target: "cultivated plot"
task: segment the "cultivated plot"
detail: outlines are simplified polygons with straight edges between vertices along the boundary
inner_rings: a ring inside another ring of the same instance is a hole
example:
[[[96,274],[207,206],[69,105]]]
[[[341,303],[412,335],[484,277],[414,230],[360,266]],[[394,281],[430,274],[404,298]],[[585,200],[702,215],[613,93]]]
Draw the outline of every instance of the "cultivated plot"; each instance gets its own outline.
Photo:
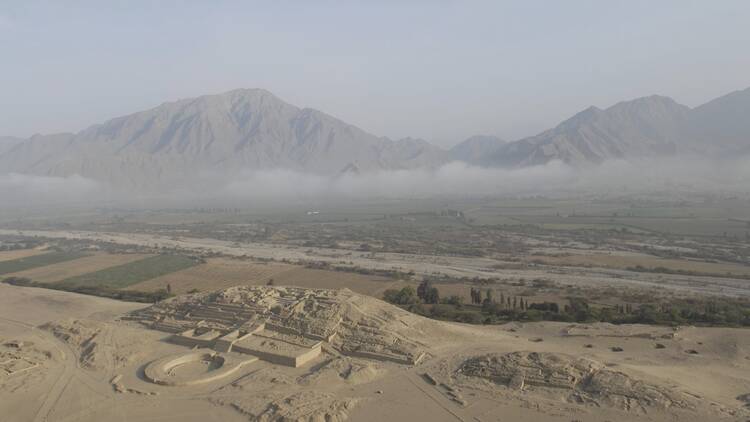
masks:
[[[75,287],[95,287],[113,289],[119,289],[147,280],[199,264],[197,259],[181,255],[158,255],[121,265],[65,279],[58,283],[64,286]]]
[[[36,282],[47,283],[60,281],[69,278],[82,275],[144,259],[150,256],[145,254],[119,254],[97,253],[92,255],[73,260],[56,263],[10,274],[10,276],[27,278]]]
[[[378,296],[384,290],[391,287],[395,281],[384,277],[306,268],[302,266],[273,262],[262,262],[223,258],[210,258],[206,263],[168,274],[128,286],[128,290],[149,291],[164,289],[169,285],[173,293],[179,294],[195,290],[204,291],[225,288],[238,285],[265,285],[270,282],[276,285],[284,285],[314,288],[348,288],[356,292]]]
[[[79,252],[52,252],[43,254],[30,256],[23,258],[0,262],[0,275],[4,275],[18,272],[34,268],[77,259],[84,257],[86,254]]]
[[[17,250],[0,251],[0,262],[15,260],[29,257],[42,254],[48,253],[49,251],[42,249],[19,249]]]

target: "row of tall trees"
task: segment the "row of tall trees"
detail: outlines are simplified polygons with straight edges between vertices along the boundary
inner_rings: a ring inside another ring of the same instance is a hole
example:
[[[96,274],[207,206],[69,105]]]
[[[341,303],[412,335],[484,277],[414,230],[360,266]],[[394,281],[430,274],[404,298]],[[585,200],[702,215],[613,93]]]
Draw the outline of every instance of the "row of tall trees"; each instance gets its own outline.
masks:
[[[506,296],[501,292],[499,296],[499,300],[495,299],[492,289],[486,289],[484,293],[478,288],[471,288],[470,295],[472,304],[485,306],[494,305],[499,305],[501,308],[527,310],[530,306],[528,300],[521,297],[513,296]]]

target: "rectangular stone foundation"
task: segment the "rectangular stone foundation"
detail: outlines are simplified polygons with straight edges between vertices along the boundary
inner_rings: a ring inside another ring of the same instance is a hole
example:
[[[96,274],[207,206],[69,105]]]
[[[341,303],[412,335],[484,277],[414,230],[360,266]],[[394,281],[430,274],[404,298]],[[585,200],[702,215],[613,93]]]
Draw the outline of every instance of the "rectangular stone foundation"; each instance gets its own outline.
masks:
[[[260,324],[252,327],[251,328],[252,331],[239,330],[234,330],[230,332],[218,339],[216,341],[213,347],[215,351],[224,352],[228,352],[232,351],[233,345],[237,342],[242,340],[264,329],[264,324]]]
[[[169,341],[173,343],[190,347],[206,347],[204,348],[212,347],[217,339],[221,336],[221,332],[216,330],[207,330],[206,332],[198,333],[195,331],[198,329],[190,329],[174,335],[169,338]]]
[[[243,353],[255,356],[261,359],[272,363],[294,367],[299,367],[309,362],[320,355],[322,343],[318,342],[309,347],[293,344],[271,336],[265,336],[251,335],[233,344],[232,351],[238,353]]]

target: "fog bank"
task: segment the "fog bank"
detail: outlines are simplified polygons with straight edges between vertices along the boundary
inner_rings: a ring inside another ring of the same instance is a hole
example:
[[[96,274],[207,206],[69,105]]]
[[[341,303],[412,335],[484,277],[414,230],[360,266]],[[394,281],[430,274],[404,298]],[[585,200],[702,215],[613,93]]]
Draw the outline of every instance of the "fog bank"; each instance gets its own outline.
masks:
[[[280,169],[259,171],[246,170],[229,176],[205,172],[185,179],[180,186],[159,187],[157,191],[123,187],[115,187],[77,175],[59,177],[13,174],[0,175],[0,194],[2,207],[49,206],[60,204],[89,204],[93,206],[108,204],[149,208],[170,206],[187,207],[205,204],[274,202],[278,203],[317,200],[401,199],[443,197],[471,198],[519,195],[542,195],[559,197],[568,195],[593,194],[620,196],[628,194],[663,192],[724,193],[746,194],[750,189],[750,158],[719,161],[683,158],[630,161],[610,161],[586,168],[574,168],[556,160],[545,165],[514,169],[482,168],[455,162],[433,169],[383,171],[359,174],[348,173],[330,177]]]

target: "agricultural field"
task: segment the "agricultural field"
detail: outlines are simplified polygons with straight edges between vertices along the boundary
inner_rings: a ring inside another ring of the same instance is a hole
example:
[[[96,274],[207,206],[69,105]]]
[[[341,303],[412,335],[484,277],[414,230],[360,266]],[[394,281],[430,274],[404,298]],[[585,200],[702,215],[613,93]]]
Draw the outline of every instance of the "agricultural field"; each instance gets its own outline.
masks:
[[[224,258],[209,258],[205,263],[128,286],[127,289],[141,291],[153,291],[164,289],[169,285],[174,295],[192,291],[207,291],[239,285],[265,285],[271,282],[275,285],[285,285],[316,288],[348,288],[359,293],[378,296],[387,288],[401,287],[393,279],[379,276],[356,274],[337,271],[313,269],[302,266],[275,262],[260,262],[247,260]]]
[[[396,280],[392,278],[376,275],[359,274],[346,272],[297,267],[278,275],[274,279],[275,285],[287,285],[311,288],[317,288],[334,289],[347,288],[356,292],[376,297],[381,297],[383,292],[388,289],[399,288],[407,284],[405,282]]]
[[[169,254],[202,256],[200,263],[155,268],[150,260],[106,264],[53,278],[41,268],[25,274],[38,283],[55,281],[66,286],[98,286],[112,290],[157,293],[170,287],[173,294],[218,289],[236,285],[293,285],[316,288],[346,288],[380,298],[385,290],[416,285],[427,276],[440,286],[441,295],[469,298],[472,287],[526,297],[535,302],[554,301],[563,305],[573,295],[591,296],[598,293],[574,289],[618,288],[623,294],[610,305],[643,303],[642,299],[627,300],[628,289],[666,289],[683,294],[747,295],[750,272],[750,227],[748,223],[750,201],[699,196],[669,199],[654,197],[553,199],[543,197],[458,200],[334,204],[313,203],[271,211],[247,209],[142,210],[100,210],[98,215],[80,214],[72,218],[16,219],[11,227],[0,223],[5,242],[47,242],[54,248],[98,249],[113,254]],[[532,286],[538,280],[550,280],[560,286],[554,292]],[[59,263],[48,272],[67,267]]]
[[[5,275],[58,263],[78,259],[87,255],[85,253],[73,251],[75,252],[49,252],[42,254],[36,254],[29,256],[0,262],[0,275]]]
[[[734,236],[743,238],[750,229],[747,211],[750,206],[747,201],[731,199],[708,201],[704,198],[695,198],[691,201],[681,200],[670,201],[649,199],[611,200],[558,200],[543,198],[515,199],[488,201],[475,207],[454,205],[459,209],[463,209],[466,216],[473,224],[514,226],[531,225],[552,230],[600,229],[605,230],[626,228],[656,233],[695,236]]]
[[[710,236],[720,237],[729,236],[735,236],[744,238],[746,233],[750,231],[750,227],[746,221],[722,218],[684,217],[642,217],[620,216],[559,216],[555,215],[537,216],[526,216],[515,216],[515,218],[519,223],[536,225],[550,229],[569,230],[591,228],[600,228],[606,230],[615,228],[620,229],[625,228],[647,232],[705,237]]]
[[[187,292],[195,289],[205,291],[229,287],[236,285],[264,285],[271,279],[295,267],[288,264],[269,262],[256,262],[245,260],[225,258],[208,258],[205,263],[187,268],[127,286],[127,290],[152,291],[166,288],[170,284],[173,293],[178,294]]]
[[[42,266],[27,270],[9,274],[6,276],[21,277],[26,278],[43,283],[57,282],[66,279],[102,270],[136,261],[141,260],[150,256],[145,254],[124,254],[95,253],[76,259]]]
[[[9,261],[25,258],[50,252],[43,249],[19,249],[17,250],[0,251],[0,262]]]
[[[559,256],[530,255],[524,258],[525,262],[542,263],[546,265],[552,265],[576,267],[598,267],[628,270],[637,269],[641,271],[650,271],[659,270],[665,272],[676,272],[721,275],[741,278],[750,277],[750,266],[731,263],[720,263],[706,262],[683,259],[666,259],[644,254],[620,252],[619,253],[579,254],[567,254]]]
[[[67,278],[56,283],[64,287],[91,287],[111,289],[119,289],[193,266],[199,263],[197,259],[181,255],[156,255],[127,263],[80,275]]]

